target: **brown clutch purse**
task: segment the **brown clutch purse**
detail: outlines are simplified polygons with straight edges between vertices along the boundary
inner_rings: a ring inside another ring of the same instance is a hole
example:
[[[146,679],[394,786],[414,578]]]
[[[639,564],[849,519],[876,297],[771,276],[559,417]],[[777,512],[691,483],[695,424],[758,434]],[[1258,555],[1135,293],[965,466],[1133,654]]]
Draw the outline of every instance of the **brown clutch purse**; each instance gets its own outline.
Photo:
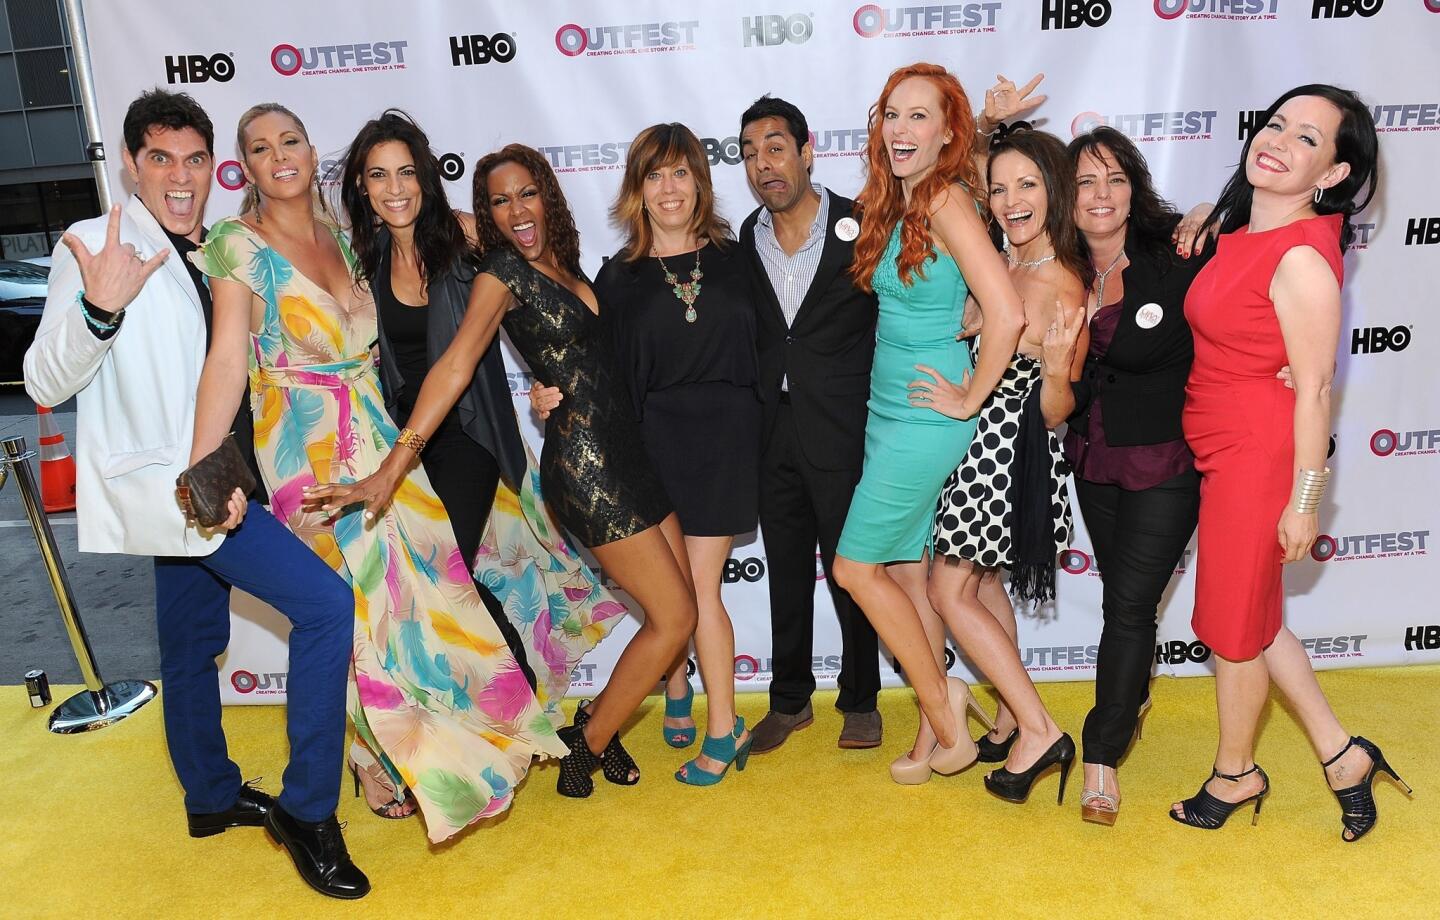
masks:
[[[212,528],[224,522],[228,516],[227,501],[237,487],[247,496],[255,489],[257,484],[232,433],[226,436],[219,447],[179,475],[176,480],[177,496],[182,507],[201,526]]]

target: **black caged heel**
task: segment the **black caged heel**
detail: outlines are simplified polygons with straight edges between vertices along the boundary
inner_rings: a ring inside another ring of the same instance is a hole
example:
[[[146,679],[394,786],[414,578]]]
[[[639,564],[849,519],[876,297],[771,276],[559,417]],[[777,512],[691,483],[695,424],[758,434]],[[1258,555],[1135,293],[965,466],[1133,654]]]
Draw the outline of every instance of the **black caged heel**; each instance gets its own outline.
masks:
[[[638,765],[621,743],[617,731],[610,739],[600,757],[602,773],[606,780],[617,785],[632,786],[638,783],[640,776]],[[590,719],[588,704],[592,701],[586,700],[576,706],[575,725],[583,729]]]
[[[590,796],[594,789],[592,774],[601,764],[601,759],[590,750],[581,725],[573,724],[559,730],[556,734],[571,752],[560,760],[560,769],[557,781],[557,792],[564,796],[574,798],[585,798]]]
[[[1403,781],[1388,763],[1379,747],[1363,737],[1355,736],[1334,756],[1322,764],[1322,769],[1326,770],[1340,760],[1343,755],[1353,747],[1359,747],[1370,757],[1371,765],[1364,778],[1359,784],[1342,789],[1332,790],[1342,809],[1342,841],[1354,842],[1373,829],[1378,820],[1378,812],[1373,793],[1373,782],[1378,773],[1385,772],[1409,795],[1413,794],[1411,787]]]
[[[1210,794],[1203,784],[1195,796],[1181,802],[1184,815],[1177,815],[1172,809],[1169,813],[1172,820],[1201,829],[1217,829],[1223,826],[1230,816],[1243,805],[1253,801],[1255,806],[1252,818],[1252,826],[1257,824],[1263,798],[1271,790],[1266,772],[1256,764],[1249,769],[1234,775],[1224,774],[1213,768],[1211,778],[1219,778],[1231,782],[1238,782],[1246,776],[1258,772],[1264,786],[1259,792],[1238,802],[1229,803]]]

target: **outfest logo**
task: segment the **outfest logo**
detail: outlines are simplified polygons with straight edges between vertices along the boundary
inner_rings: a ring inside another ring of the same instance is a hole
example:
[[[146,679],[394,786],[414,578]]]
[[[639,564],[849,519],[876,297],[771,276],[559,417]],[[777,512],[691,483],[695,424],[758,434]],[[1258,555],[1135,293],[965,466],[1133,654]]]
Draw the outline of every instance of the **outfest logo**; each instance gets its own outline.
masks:
[[[571,23],[560,26],[555,33],[555,44],[558,51],[568,57],[621,55],[686,51],[695,50],[695,35],[701,24],[699,20],[648,22],[615,25],[587,26]]]
[[[929,5],[885,7],[875,4],[867,4],[858,8],[852,16],[852,26],[858,35],[865,38],[900,38],[970,34],[997,31],[998,18],[1005,0],[988,0],[988,2],[976,2]]]
[[[1208,140],[1212,138],[1218,110],[1188,110],[1183,111],[1114,114],[1106,115],[1091,111],[1083,112],[1075,116],[1071,124],[1072,137],[1077,137],[1102,125],[1109,125],[1137,142]]]
[[[1382,427],[1373,433],[1369,443],[1372,453],[1379,457],[1427,455],[1440,454],[1440,429],[1422,429],[1397,431]]]
[[[284,76],[304,75],[311,76],[406,69],[405,53],[409,42],[401,40],[384,41],[299,47],[292,44],[279,44],[272,49],[270,60],[273,70]]]
[[[1384,133],[1425,132],[1440,131],[1440,102],[1416,102],[1403,104],[1379,104],[1371,107],[1377,132]]]
[[[809,141],[813,154],[816,158],[864,156],[869,132],[865,127],[846,129],[821,129],[809,131]]]
[[[1319,535],[1311,548],[1311,558],[1318,562],[1345,561],[1428,555],[1427,543],[1430,530],[1416,530],[1383,533],[1356,534],[1341,536]]]
[[[1154,0],[1153,6],[1155,14],[1162,19],[1173,20],[1182,18],[1234,21],[1274,20],[1278,19],[1279,0]]]

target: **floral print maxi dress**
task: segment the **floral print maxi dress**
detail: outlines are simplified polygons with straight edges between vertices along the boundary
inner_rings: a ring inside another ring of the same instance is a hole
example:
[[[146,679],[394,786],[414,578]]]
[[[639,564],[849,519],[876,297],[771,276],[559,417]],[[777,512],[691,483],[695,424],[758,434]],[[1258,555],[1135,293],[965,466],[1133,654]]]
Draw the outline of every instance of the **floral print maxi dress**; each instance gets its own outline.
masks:
[[[250,378],[257,458],[272,498],[272,513],[352,584],[357,602],[349,708],[357,733],[351,756],[363,770],[377,759],[395,785],[416,795],[431,841],[442,842],[472,822],[505,810],[534,755],[562,756],[568,752],[474,588],[445,513],[421,467],[409,473],[384,513],[367,526],[358,505],[328,524],[322,513],[302,511],[302,488],[315,483],[355,481],[377,470],[398,433],[384,408],[370,348],[377,336],[374,303],[368,292],[356,287],[348,313],[325,289],[303,275],[238,218],[215,224],[195,261],[207,275],[242,283],[265,302],[261,331],[251,336]],[[353,269],[354,258],[343,235],[335,231],[336,242]]]

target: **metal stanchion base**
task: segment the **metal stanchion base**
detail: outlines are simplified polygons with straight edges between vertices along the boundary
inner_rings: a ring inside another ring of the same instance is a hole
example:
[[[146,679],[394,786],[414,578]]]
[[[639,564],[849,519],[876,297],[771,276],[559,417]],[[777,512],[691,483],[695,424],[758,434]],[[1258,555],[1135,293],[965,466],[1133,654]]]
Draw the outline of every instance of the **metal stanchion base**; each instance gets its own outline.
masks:
[[[142,707],[156,696],[157,690],[153,684],[140,680],[121,680],[106,685],[97,693],[85,689],[62,703],[52,713],[49,720],[49,730],[54,733],[68,734],[99,729],[124,719]]]

